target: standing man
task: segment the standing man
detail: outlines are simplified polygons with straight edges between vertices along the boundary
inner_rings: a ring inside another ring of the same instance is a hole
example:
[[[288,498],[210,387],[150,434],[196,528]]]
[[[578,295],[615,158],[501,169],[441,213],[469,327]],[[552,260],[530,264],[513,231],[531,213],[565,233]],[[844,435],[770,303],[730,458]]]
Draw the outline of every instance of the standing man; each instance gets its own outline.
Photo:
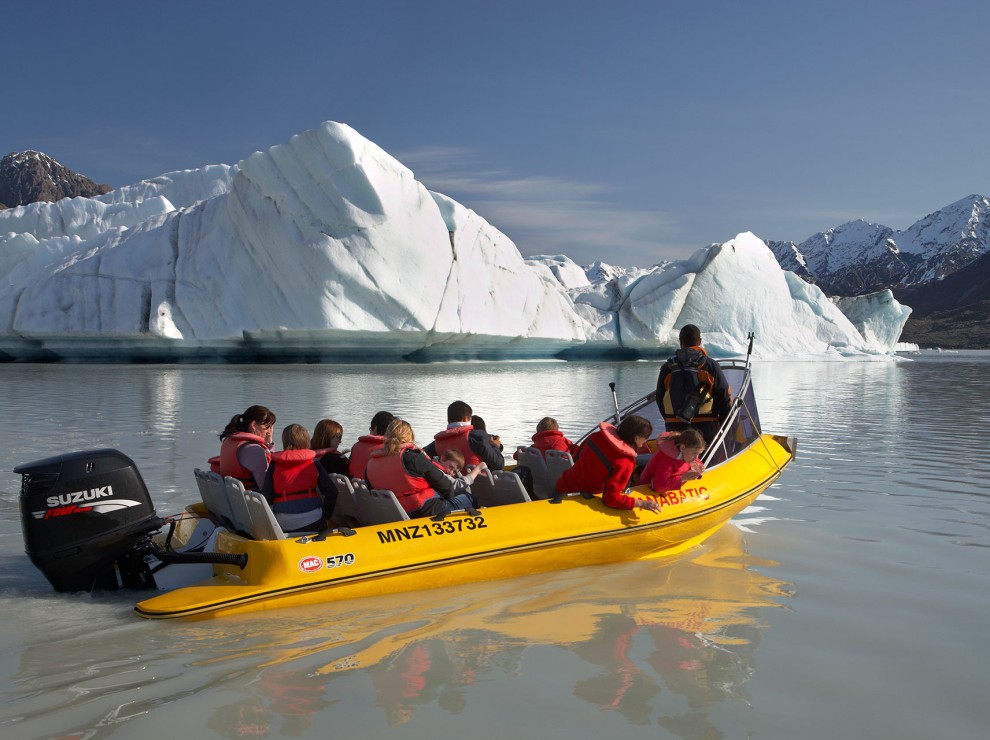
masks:
[[[707,445],[711,444],[721,424],[729,414],[731,402],[729,385],[718,363],[710,358],[701,346],[701,333],[697,326],[689,324],[682,327],[679,334],[680,349],[661,367],[658,378],[656,396],[658,407],[663,417],[667,431],[678,431],[692,426],[702,433]]]

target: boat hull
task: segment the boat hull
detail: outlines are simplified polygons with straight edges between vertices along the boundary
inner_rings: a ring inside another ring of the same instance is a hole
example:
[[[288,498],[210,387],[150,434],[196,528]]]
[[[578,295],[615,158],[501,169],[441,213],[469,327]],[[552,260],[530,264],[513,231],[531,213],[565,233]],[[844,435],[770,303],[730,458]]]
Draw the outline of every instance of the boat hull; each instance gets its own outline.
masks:
[[[421,519],[357,528],[348,536],[339,531],[327,536],[258,541],[223,532],[217,542],[217,551],[248,554],[246,566],[214,565],[214,577],[137,603],[135,610],[142,617],[158,619],[185,618],[201,619],[236,613],[507,578],[560,569],[674,555],[696,546],[753,501],[778,478],[793,456],[793,442],[765,434],[738,455],[706,472],[702,479],[685,484],[679,491],[656,494],[644,487],[632,489],[633,496],[658,500],[662,511],[612,509],[604,506],[600,497],[568,496],[558,503],[539,501],[480,509],[477,515],[465,512],[452,514],[440,521]]]

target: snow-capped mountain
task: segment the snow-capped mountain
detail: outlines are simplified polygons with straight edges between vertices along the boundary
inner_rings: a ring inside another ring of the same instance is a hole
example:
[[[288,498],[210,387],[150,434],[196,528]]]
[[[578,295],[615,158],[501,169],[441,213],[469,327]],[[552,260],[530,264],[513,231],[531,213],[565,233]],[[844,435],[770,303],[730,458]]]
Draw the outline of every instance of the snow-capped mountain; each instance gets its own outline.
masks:
[[[921,219],[907,229],[900,231],[861,220],[853,221],[814,235],[800,244],[792,242],[767,242],[781,266],[818,285],[829,295],[860,295],[888,288],[903,288],[941,279],[990,252],[990,199],[981,195],[970,195]]]
[[[34,151],[21,152],[13,152],[0,159],[0,205],[10,208],[40,201],[53,202],[64,198],[97,196],[110,192],[110,185],[98,184],[86,177],[72,171],[48,155]]]

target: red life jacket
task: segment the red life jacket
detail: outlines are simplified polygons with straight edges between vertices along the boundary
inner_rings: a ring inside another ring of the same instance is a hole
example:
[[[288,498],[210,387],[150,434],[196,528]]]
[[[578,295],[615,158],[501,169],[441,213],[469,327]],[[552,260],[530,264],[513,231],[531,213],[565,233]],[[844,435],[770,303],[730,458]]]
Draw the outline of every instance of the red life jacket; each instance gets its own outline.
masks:
[[[675,442],[671,439],[661,437],[657,449],[662,452],[670,458],[679,462],[682,468],[675,473],[679,475],[696,468],[698,473],[704,473],[704,464],[700,457],[696,458],[696,464],[688,463],[683,460],[681,450]]]
[[[634,449],[618,437],[615,427],[602,421],[599,425],[599,430],[591,434],[581,446],[581,451],[575,464],[561,475],[556,490],[563,493],[581,491],[600,494],[615,468],[615,463],[623,459],[627,460],[626,467],[632,470],[628,461],[635,461],[636,453]]]
[[[659,451],[661,451],[669,457],[676,460],[680,458],[680,449],[670,438],[661,440],[657,446]]]
[[[265,451],[266,459],[270,462],[271,454],[263,437],[245,432],[237,432],[228,436],[222,441],[220,454],[216,472],[223,476],[230,476],[240,480],[247,490],[257,490],[258,488],[253,472],[241,465],[238,459],[238,451],[244,444],[257,444]],[[213,469],[212,460],[211,461],[211,469]]]
[[[350,454],[348,471],[351,478],[358,478],[362,479],[365,477],[367,465],[372,452],[375,450],[381,449],[384,443],[384,436],[372,435],[362,435],[351,449]]]
[[[287,450],[271,454],[274,501],[275,505],[288,501],[303,499],[311,499],[322,500],[318,487],[318,473],[315,463],[316,453],[312,450]]]
[[[457,449],[465,456],[465,466],[477,465],[482,459],[469,447],[468,437],[474,426],[466,425],[447,429],[434,436],[436,455],[442,458],[444,452],[449,449]]]
[[[547,430],[549,431],[538,432],[532,436],[533,444],[535,447],[543,452],[550,449],[569,452],[573,455],[577,452],[578,446],[566,438],[563,433],[558,430]]]
[[[404,444],[397,455],[386,455],[383,448],[373,451],[367,466],[368,483],[372,488],[390,490],[396,495],[400,504],[407,513],[411,513],[421,508],[426,501],[438,495],[425,478],[410,475],[402,463],[402,454],[407,449],[418,449],[411,443]]]

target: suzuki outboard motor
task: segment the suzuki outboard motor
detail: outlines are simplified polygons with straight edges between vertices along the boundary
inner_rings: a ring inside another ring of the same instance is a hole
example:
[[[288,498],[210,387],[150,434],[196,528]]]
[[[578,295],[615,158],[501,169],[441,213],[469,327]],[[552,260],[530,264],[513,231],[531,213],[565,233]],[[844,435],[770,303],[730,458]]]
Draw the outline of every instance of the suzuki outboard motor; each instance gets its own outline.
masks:
[[[57,591],[153,587],[154,583],[144,561],[150,549],[149,534],[161,528],[164,523],[156,514],[147,488],[132,460],[117,450],[99,449],[55,456],[15,467],[14,472],[22,475],[20,502],[26,550],[32,562],[41,570]]]

